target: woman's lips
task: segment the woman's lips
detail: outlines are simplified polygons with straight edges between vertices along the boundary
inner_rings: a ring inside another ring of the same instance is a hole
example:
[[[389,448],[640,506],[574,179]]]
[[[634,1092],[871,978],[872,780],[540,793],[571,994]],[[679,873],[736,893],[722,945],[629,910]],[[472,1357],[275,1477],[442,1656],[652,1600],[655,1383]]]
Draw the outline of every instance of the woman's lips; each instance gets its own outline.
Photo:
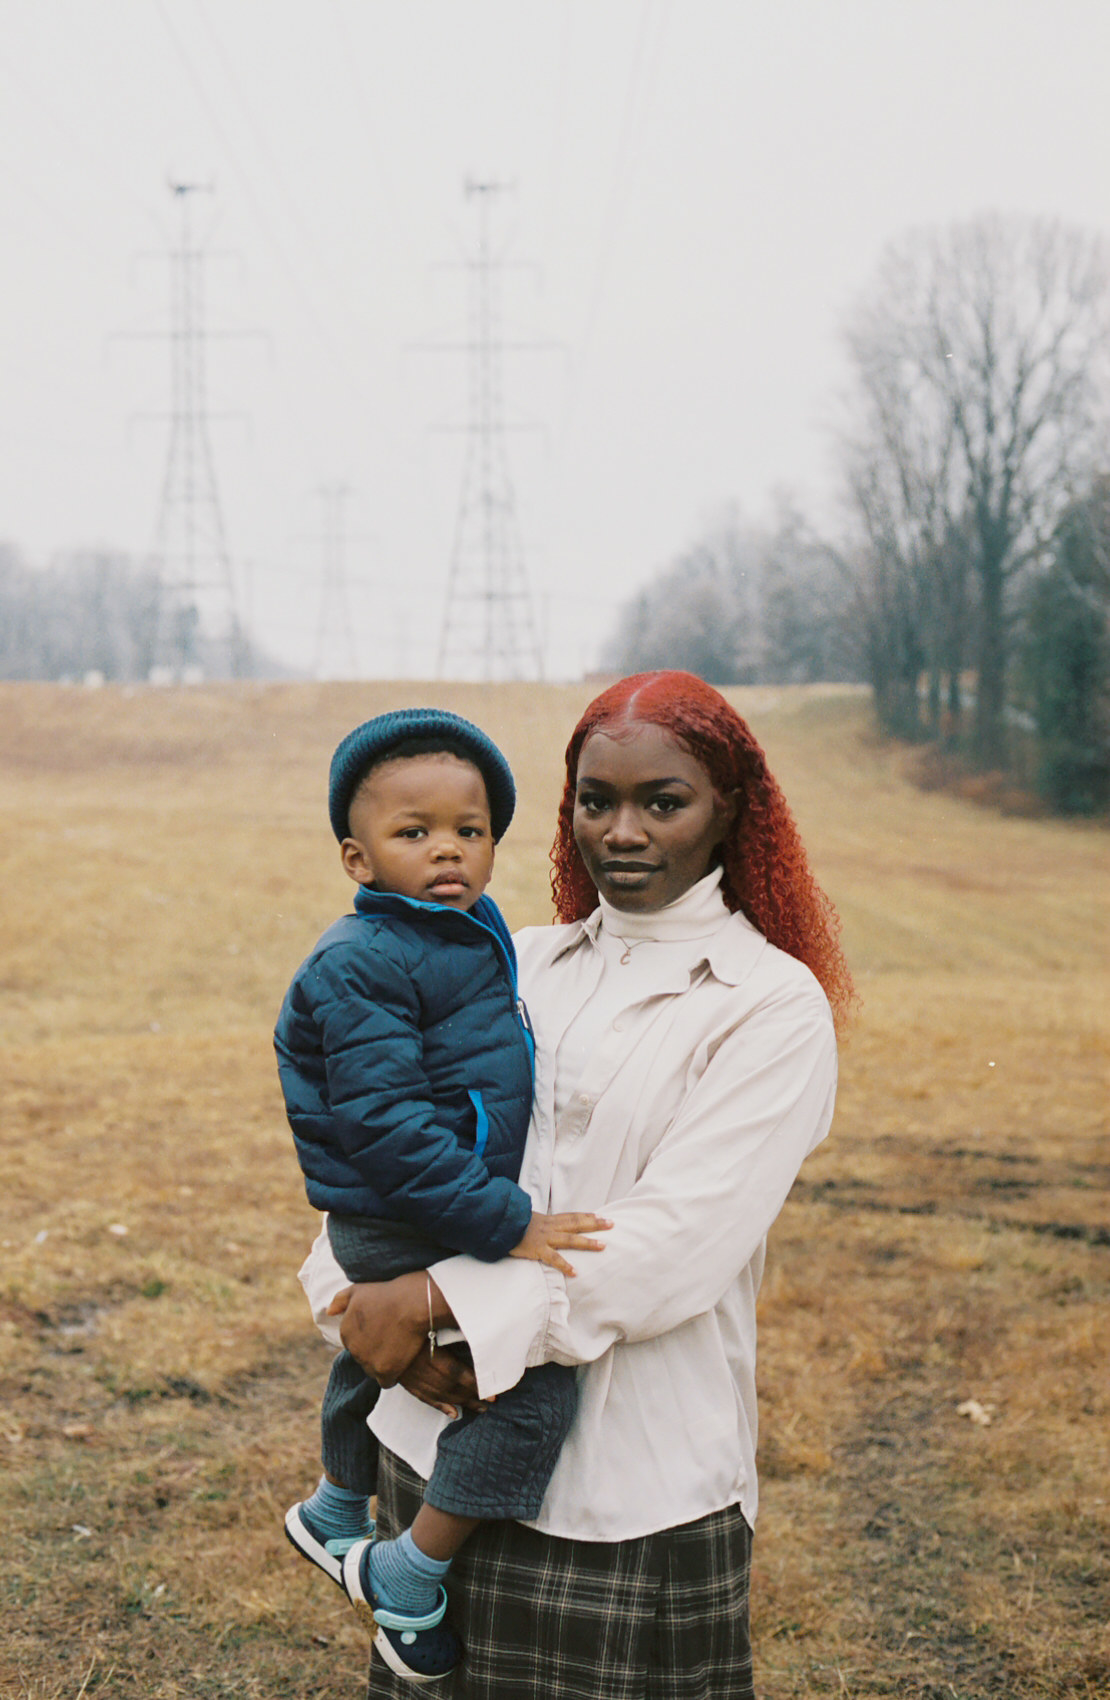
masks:
[[[601,870],[608,880],[623,884],[648,877],[658,871],[658,865],[614,861],[603,863]]]

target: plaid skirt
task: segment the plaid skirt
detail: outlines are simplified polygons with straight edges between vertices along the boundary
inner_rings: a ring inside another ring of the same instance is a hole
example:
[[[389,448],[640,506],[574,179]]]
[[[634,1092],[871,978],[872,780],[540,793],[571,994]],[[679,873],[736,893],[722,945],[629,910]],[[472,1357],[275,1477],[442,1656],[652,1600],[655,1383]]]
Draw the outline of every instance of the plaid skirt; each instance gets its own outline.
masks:
[[[454,1676],[435,1683],[436,1700],[753,1700],[748,1604],[751,1532],[737,1506],[687,1524],[633,1540],[607,1543],[555,1538],[513,1522],[486,1522],[470,1538],[453,1565],[449,1581],[449,1615],[467,1650]],[[383,1448],[380,1461],[378,1519],[381,1534],[393,1536],[413,1522],[424,1484],[406,1464]],[[412,1685],[391,1673],[375,1653],[371,1660],[368,1700],[412,1700]]]

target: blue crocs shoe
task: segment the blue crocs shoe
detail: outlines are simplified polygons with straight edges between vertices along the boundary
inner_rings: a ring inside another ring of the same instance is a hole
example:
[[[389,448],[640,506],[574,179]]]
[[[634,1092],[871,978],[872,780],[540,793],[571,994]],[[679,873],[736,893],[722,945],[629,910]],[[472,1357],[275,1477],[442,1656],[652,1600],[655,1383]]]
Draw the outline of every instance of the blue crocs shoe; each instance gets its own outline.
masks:
[[[377,1604],[377,1596],[370,1580],[369,1556],[374,1541],[364,1540],[353,1545],[342,1562],[342,1582],[354,1611],[370,1634],[374,1645],[388,1666],[395,1674],[416,1684],[426,1684],[447,1676],[455,1669],[461,1657],[462,1645],[457,1635],[444,1621],[447,1604],[446,1589],[439,1587],[439,1603],[434,1611],[424,1616],[415,1616],[389,1610]]]
[[[353,1546],[366,1539],[365,1535],[336,1539],[325,1539],[322,1531],[315,1525],[306,1511],[304,1502],[298,1502],[287,1511],[284,1521],[285,1536],[303,1556],[318,1567],[340,1588],[344,1588],[342,1569],[344,1556]],[[371,1539],[374,1526],[372,1519],[370,1523]]]

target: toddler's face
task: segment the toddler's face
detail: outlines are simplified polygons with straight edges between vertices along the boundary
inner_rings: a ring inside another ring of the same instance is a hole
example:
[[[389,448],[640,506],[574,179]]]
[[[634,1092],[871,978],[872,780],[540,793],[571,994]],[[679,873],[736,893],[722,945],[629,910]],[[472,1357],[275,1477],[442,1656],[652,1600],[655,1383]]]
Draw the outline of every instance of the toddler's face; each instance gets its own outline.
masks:
[[[375,767],[357,789],[349,810],[350,835],[340,845],[345,871],[355,882],[422,901],[469,910],[485,890],[492,873],[494,854],[488,798],[483,777],[474,765],[445,753],[398,758]]]

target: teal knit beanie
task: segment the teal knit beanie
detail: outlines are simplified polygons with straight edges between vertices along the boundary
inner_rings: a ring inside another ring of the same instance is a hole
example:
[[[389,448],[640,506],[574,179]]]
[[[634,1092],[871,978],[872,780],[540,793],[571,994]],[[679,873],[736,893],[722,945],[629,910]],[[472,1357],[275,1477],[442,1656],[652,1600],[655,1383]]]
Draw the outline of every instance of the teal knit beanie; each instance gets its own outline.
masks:
[[[498,843],[510,823],[515,807],[515,786],[509,765],[497,746],[474,724],[447,711],[423,708],[397,710],[373,718],[353,730],[339,743],[331,762],[329,778],[329,814],[334,834],[341,841],[349,835],[349,804],[363,777],[373,765],[387,756],[390,749],[407,739],[447,739],[464,749],[482,774],[488,795],[493,839]]]

